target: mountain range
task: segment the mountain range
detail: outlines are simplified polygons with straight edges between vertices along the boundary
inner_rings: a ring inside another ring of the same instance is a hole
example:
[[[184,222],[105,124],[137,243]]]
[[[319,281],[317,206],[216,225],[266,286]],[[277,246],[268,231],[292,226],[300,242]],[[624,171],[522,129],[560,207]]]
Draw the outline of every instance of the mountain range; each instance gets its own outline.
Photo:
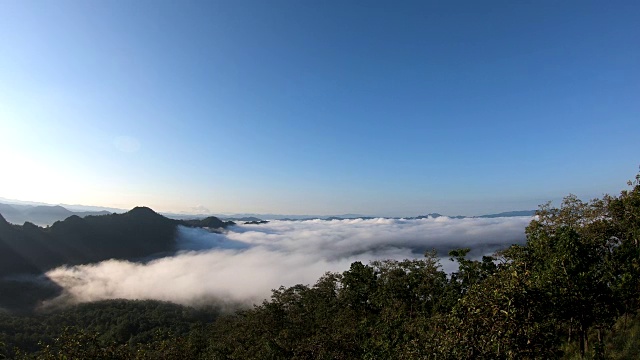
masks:
[[[115,213],[123,213],[127,211],[122,209],[77,205],[50,205],[42,203],[18,201],[0,198],[0,212],[6,221],[13,224],[21,224],[28,222],[41,226],[47,226],[75,215],[81,217],[96,215],[105,215]],[[228,215],[193,214],[161,213],[165,217],[176,220],[193,221],[193,219],[204,219],[212,217],[226,221],[258,223],[267,220],[277,220],[294,221],[319,219],[324,220],[369,219],[380,217],[357,214],[325,215],[288,215],[247,213]],[[459,215],[446,217],[461,219],[466,218],[488,218],[522,216],[531,216],[535,215],[535,210],[521,210],[474,216],[465,216]],[[438,213],[431,213],[412,217],[403,217],[407,219],[419,219],[446,216]]]
[[[63,265],[73,265],[96,262],[109,259],[139,259],[176,250],[175,234],[177,225],[192,227],[223,228],[235,223],[226,222],[214,217],[187,221],[170,219],[146,207],[137,207],[123,214],[90,215],[83,217],[73,215],[46,228],[40,227],[30,222],[19,225],[11,224],[0,214],[0,275],[20,273],[42,273],[52,268]]]
[[[119,214],[90,215],[83,217],[74,214],[61,221],[57,221],[50,226],[41,227],[29,222],[19,225],[11,224],[0,213],[0,309],[29,309],[43,299],[57,295],[62,290],[42,274],[49,270],[62,265],[68,266],[92,263],[113,259],[143,261],[174,253],[177,249],[176,236],[177,226],[198,227],[213,229],[221,229],[235,223],[221,220],[215,217],[191,220],[180,220],[170,219],[146,207],[137,207],[127,212]],[[53,207],[53,213],[66,214],[62,207]]]
[[[120,214],[107,211],[95,211],[73,212],[61,206],[54,206],[19,204],[0,204],[0,276],[9,274],[22,273],[38,274],[60,265],[73,265],[96,262],[109,259],[140,259],[171,252],[176,250],[175,233],[177,225],[215,229],[225,228],[236,223],[213,216],[196,219],[173,219],[155,212],[148,207],[138,207]],[[534,215],[535,211],[516,211],[479,216],[485,218]],[[264,218],[246,216],[233,218],[250,224],[265,224]],[[368,219],[372,218],[352,214],[347,216],[315,217],[326,220],[353,219],[357,218]],[[437,218],[443,215],[432,213],[407,219]],[[314,219],[305,217],[288,220]],[[37,226],[44,223],[46,227]]]
[[[218,231],[236,223],[213,216],[194,219],[173,219],[145,207],[137,207],[124,213],[113,213],[107,210],[95,211],[71,211],[62,206],[51,206],[36,204],[0,204],[0,308],[10,309],[29,308],[43,299],[53,297],[62,290],[42,274],[56,267],[94,263],[110,259],[117,259],[143,262],[173,253],[177,250],[176,233],[178,226],[207,228],[213,231]],[[328,220],[371,218],[353,214],[347,216],[321,217],[302,217],[289,220],[323,219]],[[262,224],[269,222],[256,216],[234,217],[245,224]],[[533,215],[533,211],[520,211],[482,216],[488,217]],[[413,218],[414,219],[443,216],[437,212]],[[23,281],[25,275],[35,275],[38,281]]]
[[[57,221],[63,220],[74,215],[82,217],[93,215],[106,215],[112,213],[106,210],[96,211],[72,211],[62,206],[32,205],[12,204],[0,203],[0,212],[6,221],[15,224],[22,224],[26,222],[30,222],[37,225],[44,226],[50,225]]]

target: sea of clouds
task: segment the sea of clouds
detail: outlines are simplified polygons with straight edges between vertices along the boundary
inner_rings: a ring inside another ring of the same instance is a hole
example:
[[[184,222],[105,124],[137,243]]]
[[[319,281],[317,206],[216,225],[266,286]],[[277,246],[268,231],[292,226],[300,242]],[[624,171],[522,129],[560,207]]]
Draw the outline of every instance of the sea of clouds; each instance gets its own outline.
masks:
[[[477,258],[516,243],[523,243],[525,239],[524,231],[531,217],[481,218],[454,219],[445,217],[412,220],[380,218],[376,219],[284,221],[272,221],[266,224],[233,226],[221,233],[210,232],[205,229],[178,227],[177,242],[180,250],[174,255],[144,263],[116,260],[109,260],[94,264],[56,268],[45,274],[64,289],[63,295],[49,303],[84,302],[109,299],[155,299],[190,305],[194,305],[215,299],[220,302],[249,304],[258,303],[270,296],[272,289],[299,284],[312,284],[327,271],[336,272],[347,270],[352,262],[359,261],[367,263],[373,260],[419,258],[428,250],[435,249],[442,257],[441,263],[444,271],[453,271],[455,267],[446,254],[450,249],[468,247],[472,249],[471,256]]]

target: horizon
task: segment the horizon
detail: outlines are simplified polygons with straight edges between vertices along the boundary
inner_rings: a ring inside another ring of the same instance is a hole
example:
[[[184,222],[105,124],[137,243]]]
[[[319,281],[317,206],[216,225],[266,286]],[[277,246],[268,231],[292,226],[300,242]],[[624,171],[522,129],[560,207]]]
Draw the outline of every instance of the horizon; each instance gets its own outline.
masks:
[[[436,211],[425,213],[401,216],[369,214],[341,213],[319,214],[288,214],[243,212],[239,213],[179,213],[159,211],[149,206],[143,205],[137,205],[131,208],[126,209],[122,208],[113,208],[90,205],[57,203],[59,204],[55,204],[33,201],[27,201],[16,199],[11,199],[0,197],[0,204],[23,206],[28,206],[61,207],[72,212],[94,212],[107,211],[113,213],[123,213],[128,212],[136,208],[147,208],[161,215],[168,217],[175,215],[182,217],[187,216],[193,216],[206,217],[211,216],[223,218],[265,216],[264,220],[282,220],[289,217],[293,220],[312,220],[325,217],[341,217],[345,220],[357,218],[395,218],[397,219],[436,215],[453,218],[460,216],[472,218],[487,215],[496,215],[502,213],[507,213],[523,211],[533,211],[537,209],[514,209],[498,213],[485,213],[473,215],[451,214],[443,214]]]
[[[0,152],[4,153],[0,197],[25,201],[125,209],[144,205],[164,214],[238,214],[416,216],[431,213],[471,216],[530,209],[572,193],[585,200],[619,193],[638,168],[637,136],[640,132],[640,78],[637,18],[640,3],[629,1],[585,1],[518,3],[503,1],[365,3],[277,1],[273,3],[247,0],[234,2],[197,2],[186,4],[163,1],[58,2],[0,1],[0,102]]]

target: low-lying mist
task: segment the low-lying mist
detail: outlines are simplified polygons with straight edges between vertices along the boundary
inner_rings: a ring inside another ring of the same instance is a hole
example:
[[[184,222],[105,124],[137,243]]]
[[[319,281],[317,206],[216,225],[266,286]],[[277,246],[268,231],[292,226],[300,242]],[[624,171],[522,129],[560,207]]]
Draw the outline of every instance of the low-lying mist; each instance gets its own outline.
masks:
[[[63,295],[48,304],[85,302],[108,299],[155,299],[190,305],[202,304],[214,299],[218,302],[251,304],[260,302],[270,296],[271,289],[298,284],[312,284],[327,271],[338,272],[347,270],[353,261],[367,263],[373,260],[419,258],[429,249],[436,249],[443,259],[441,263],[445,271],[453,271],[456,265],[449,261],[446,254],[448,250],[461,247],[472,248],[471,257],[478,257],[506,247],[511,244],[525,242],[524,230],[531,217],[453,219],[445,217],[414,220],[395,219],[345,220],[273,221],[266,224],[232,226],[223,233],[216,233],[198,228],[178,227],[177,241],[180,251],[175,255],[158,259],[144,264],[126,261],[110,260],[94,264],[57,268],[48,272],[47,276],[64,289]]]

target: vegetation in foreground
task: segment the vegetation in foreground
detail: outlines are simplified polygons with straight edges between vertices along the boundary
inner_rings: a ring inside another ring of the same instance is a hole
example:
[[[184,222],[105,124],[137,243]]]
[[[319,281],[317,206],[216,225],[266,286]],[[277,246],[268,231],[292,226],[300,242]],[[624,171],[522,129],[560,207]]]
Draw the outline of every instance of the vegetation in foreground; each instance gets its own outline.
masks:
[[[26,316],[1,315],[0,352],[11,358],[68,359],[373,359],[540,359],[545,358],[588,359],[640,359],[640,174],[631,189],[587,203],[569,195],[558,209],[544,204],[526,230],[526,245],[515,245],[481,261],[466,259],[468,248],[450,251],[451,259],[459,263],[459,270],[449,276],[441,271],[435,253],[426,253],[424,259],[365,263],[356,262],[344,273],[327,273],[312,286],[300,285],[274,290],[270,300],[232,315],[220,316],[214,311],[192,309],[158,302],[112,301],[77,306],[62,313]]]

